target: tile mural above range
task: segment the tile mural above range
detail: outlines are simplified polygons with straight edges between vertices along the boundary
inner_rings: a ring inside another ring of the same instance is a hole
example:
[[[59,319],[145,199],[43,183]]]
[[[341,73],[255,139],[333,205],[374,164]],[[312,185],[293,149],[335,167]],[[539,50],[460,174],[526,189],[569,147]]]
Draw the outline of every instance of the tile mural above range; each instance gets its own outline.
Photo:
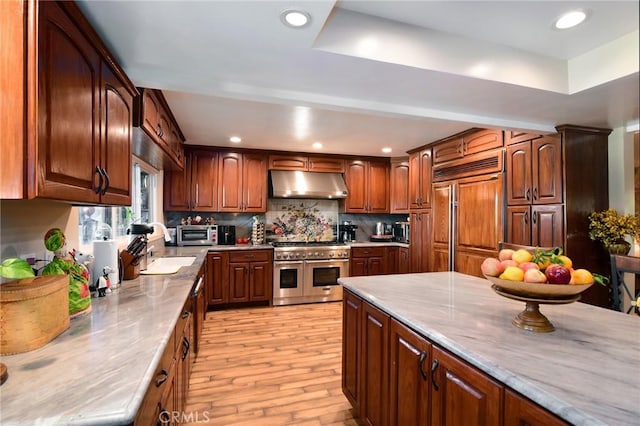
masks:
[[[304,241],[332,241],[336,240],[339,209],[338,200],[312,200],[298,199],[294,200],[278,199],[268,199],[268,210],[266,214],[266,228],[271,240]]]

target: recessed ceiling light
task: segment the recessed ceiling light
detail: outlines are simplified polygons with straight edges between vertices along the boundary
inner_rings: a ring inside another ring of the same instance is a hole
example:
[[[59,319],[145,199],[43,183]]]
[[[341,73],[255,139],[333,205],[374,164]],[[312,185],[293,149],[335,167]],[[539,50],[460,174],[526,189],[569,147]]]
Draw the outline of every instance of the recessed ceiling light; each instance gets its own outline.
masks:
[[[311,17],[307,12],[299,10],[293,9],[287,9],[282,12],[280,16],[283,23],[287,26],[294,28],[301,28],[306,26],[310,23]]]
[[[384,153],[388,153],[392,152],[392,148],[388,147],[384,147],[386,148],[382,148],[382,152]]]
[[[315,149],[320,149],[324,146],[319,142],[314,142],[316,143],[313,143],[312,147]]]
[[[556,29],[568,29],[576,26],[581,23],[586,19],[587,15],[584,11],[580,10],[574,10],[566,13],[561,16],[556,20],[554,25]]]
[[[239,143],[243,140],[239,137],[237,136],[233,136],[229,138],[229,141],[233,143]]]

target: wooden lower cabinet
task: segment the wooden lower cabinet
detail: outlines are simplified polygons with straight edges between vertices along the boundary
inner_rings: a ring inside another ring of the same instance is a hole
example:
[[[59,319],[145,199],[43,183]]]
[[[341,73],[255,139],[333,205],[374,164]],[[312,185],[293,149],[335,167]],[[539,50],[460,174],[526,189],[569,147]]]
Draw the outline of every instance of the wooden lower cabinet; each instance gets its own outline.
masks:
[[[207,269],[206,296],[208,305],[219,305],[250,302],[270,302],[272,297],[273,267],[272,250],[243,250],[234,252],[210,252],[207,256]]]
[[[431,249],[431,210],[420,210],[418,211],[412,211],[410,215],[410,246],[409,251],[410,263],[409,270],[414,273],[423,272],[429,272],[431,269],[430,265]]]
[[[563,204],[553,205],[513,206],[507,206],[507,241],[514,244],[549,247],[560,247],[564,246],[564,208]]]
[[[388,356],[390,317],[368,303],[363,303],[362,344],[360,418],[368,425],[386,425],[388,421],[388,378],[389,374],[388,361]]]
[[[505,389],[504,426],[565,426],[569,424],[546,410],[533,403],[527,399],[513,391]]]
[[[395,319],[360,298],[346,288],[343,294],[343,341],[342,390],[365,425],[402,425],[467,426],[480,425],[529,426],[566,425],[564,421],[535,403],[511,390],[471,365],[434,344]]]
[[[399,247],[398,252],[398,261],[397,265],[398,265],[396,273],[403,274],[410,272],[410,249],[403,247]]]
[[[432,383],[431,406],[432,425],[460,425],[469,426],[476,425],[488,426],[501,424],[503,387],[498,383],[465,362],[435,346],[432,352],[433,356],[431,378]]]
[[[389,256],[388,250],[392,247],[351,247],[350,272],[350,276],[359,276],[382,275],[390,273]]]
[[[425,339],[419,336],[396,320],[392,318],[390,329],[390,369],[389,422],[390,426],[419,425],[427,425],[429,420],[429,400],[430,384],[428,380],[431,361],[431,344]]]

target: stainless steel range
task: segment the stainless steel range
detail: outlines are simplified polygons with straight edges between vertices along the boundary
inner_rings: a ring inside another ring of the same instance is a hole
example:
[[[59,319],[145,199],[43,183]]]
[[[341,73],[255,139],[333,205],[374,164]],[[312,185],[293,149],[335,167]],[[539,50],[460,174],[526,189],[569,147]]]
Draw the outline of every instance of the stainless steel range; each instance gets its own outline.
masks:
[[[334,243],[289,243],[274,243],[274,274],[273,305],[282,305],[333,301],[342,300],[342,286],[337,282],[338,278],[349,276],[349,264],[350,246]]]

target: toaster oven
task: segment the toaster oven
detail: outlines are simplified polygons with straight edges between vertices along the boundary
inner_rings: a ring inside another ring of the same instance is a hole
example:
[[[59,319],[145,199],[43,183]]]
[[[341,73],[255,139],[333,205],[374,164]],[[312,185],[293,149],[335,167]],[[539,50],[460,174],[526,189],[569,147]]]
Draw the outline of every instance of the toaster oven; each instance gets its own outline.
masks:
[[[176,227],[177,241],[177,245],[181,246],[214,245],[218,244],[218,225],[180,225]]]

